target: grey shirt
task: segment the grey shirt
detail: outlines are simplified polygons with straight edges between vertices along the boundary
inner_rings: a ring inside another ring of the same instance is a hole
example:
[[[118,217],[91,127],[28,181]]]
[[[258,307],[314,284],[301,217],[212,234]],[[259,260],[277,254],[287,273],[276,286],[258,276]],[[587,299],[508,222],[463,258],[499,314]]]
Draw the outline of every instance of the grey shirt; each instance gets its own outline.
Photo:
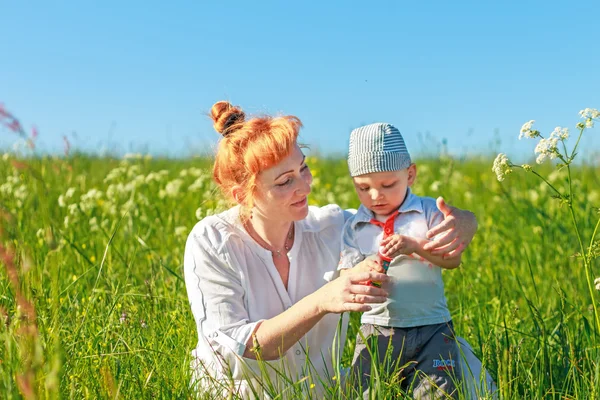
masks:
[[[387,273],[390,277],[389,281],[383,284],[383,288],[389,292],[389,298],[385,303],[372,305],[372,310],[363,314],[361,322],[383,326],[402,327],[410,327],[442,323],[451,320],[445,297],[441,268],[415,254],[398,256],[391,262]],[[338,269],[351,268],[368,256],[377,257],[383,234],[382,228],[369,222],[374,217],[373,212],[361,205],[356,214],[346,221],[342,235],[342,250],[340,263]],[[420,238],[426,238],[426,231],[443,221],[444,217],[433,198],[416,196],[408,189],[406,198],[399,209],[400,213],[396,218],[394,224],[394,233]]]

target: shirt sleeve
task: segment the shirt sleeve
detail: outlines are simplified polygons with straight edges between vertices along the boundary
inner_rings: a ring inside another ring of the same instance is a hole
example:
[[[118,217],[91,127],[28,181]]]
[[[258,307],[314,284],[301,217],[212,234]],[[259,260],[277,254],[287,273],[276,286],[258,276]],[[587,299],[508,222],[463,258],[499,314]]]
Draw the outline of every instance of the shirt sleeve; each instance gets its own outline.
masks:
[[[184,270],[186,286],[191,307],[198,330],[199,342],[206,343],[213,351],[217,355],[224,359],[233,372],[241,370],[240,362],[246,348],[246,343],[254,332],[259,321],[249,321],[249,316],[245,304],[245,292],[239,270],[226,257],[226,252],[222,252],[220,247],[215,247],[214,243],[219,243],[221,247],[226,241],[227,237],[214,237],[220,234],[203,232],[192,232],[188,238],[186,245],[184,261]]]
[[[444,221],[444,215],[437,207],[435,199],[426,197],[422,199],[422,204],[425,211],[428,229],[431,229],[439,224]],[[443,232],[434,237],[430,238],[430,241],[436,240],[437,238],[441,237],[447,233]]]
[[[355,231],[352,226],[352,217],[345,223],[342,234],[340,260],[338,267],[338,270],[351,268],[365,259],[365,256],[361,253],[358,245],[356,242]]]

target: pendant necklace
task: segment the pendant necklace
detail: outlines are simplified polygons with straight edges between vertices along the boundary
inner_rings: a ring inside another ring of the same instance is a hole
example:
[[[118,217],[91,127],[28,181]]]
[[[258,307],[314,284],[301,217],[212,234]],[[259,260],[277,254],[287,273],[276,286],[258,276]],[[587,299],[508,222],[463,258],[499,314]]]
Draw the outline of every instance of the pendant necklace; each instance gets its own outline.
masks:
[[[291,249],[291,245],[287,242],[289,242],[292,240],[293,236],[293,230],[294,224],[292,223],[284,244],[284,249],[274,250],[267,249],[270,250],[272,254],[278,257],[282,255],[281,253],[285,248],[286,253]]]
[[[266,242],[252,227],[252,231],[254,231],[256,238],[258,238],[260,242],[260,246],[271,252],[273,256],[278,257],[282,256],[282,251],[285,250],[286,254],[290,250],[293,243],[294,223],[292,222],[284,243],[284,247],[279,249],[275,249]],[[247,229],[249,232],[248,226]]]

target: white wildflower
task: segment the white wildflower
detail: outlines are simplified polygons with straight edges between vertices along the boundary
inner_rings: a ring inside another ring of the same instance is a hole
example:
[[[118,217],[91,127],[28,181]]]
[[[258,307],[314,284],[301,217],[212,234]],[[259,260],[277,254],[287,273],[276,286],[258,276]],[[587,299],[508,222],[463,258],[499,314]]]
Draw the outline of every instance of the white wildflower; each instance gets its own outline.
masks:
[[[579,112],[581,118],[585,119],[585,127],[588,128],[592,128],[594,125],[594,120],[596,120],[600,118],[600,112],[596,109],[589,108],[585,108]],[[583,129],[583,124],[581,123],[577,125],[579,129]]]
[[[125,160],[139,160],[143,158],[143,155],[138,153],[126,153],[123,158]]]
[[[527,164],[522,164],[521,166],[525,171],[530,172],[532,169],[531,165]]]
[[[558,152],[557,145],[559,139],[555,137],[551,137],[547,139],[542,138],[536,146],[535,151],[536,154],[539,154],[535,161],[539,164],[542,164],[545,160],[547,158],[553,159],[557,157]]]
[[[105,183],[112,182],[110,181],[116,180],[127,173],[127,168],[125,167],[117,167],[113,169],[112,169],[107,175],[104,180]]]
[[[36,233],[36,237],[39,239],[44,239],[46,233],[44,228],[40,228]]]
[[[139,205],[146,206],[150,206],[150,201],[146,195],[139,193],[137,195],[137,202]]]
[[[68,205],[68,211],[69,215],[77,215],[79,212],[79,207],[77,203],[72,204]]]
[[[430,190],[434,192],[435,192],[439,191],[441,184],[441,182],[436,180],[430,186]]]
[[[65,196],[61,194],[58,199],[58,201],[59,207],[64,208],[66,206],[65,197]]]
[[[10,159],[11,155],[10,153],[6,152],[4,153],[3,153],[2,157],[3,161],[8,161]]]
[[[65,196],[66,198],[70,198],[73,197],[74,194],[76,189],[72,187],[70,188],[66,191]]]
[[[519,140],[523,138],[523,137],[532,138],[539,136],[539,131],[535,130],[532,129],[533,123],[534,125],[535,120],[531,120],[522,125],[520,132],[519,139]]]
[[[98,231],[99,229],[98,223],[96,217],[92,217],[89,221],[90,231],[93,232]]]
[[[188,228],[184,226],[179,226],[175,228],[175,235],[178,236],[183,236],[187,234],[188,232]]]
[[[182,185],[183,185],[183,180],[179,179],[174,179],[174,180],[167,183],[164,190],[164,195],[171,197],[176,197],[178,194]]]
[[[141,186],[145,183],[145,178],[147,178],[143,175],[137,175],[137,176],[133,178],[130,182],[131,187],[135,189]]]
[[[132,165],[128,168],[127,173],[127,177],[130,178],[134,176],[139,175],[141,169],[139,165]]]
[[[591,118],[595,119],[600,118],[600,111],[596,109],[589,108],[585,108],[585,109],[580,111],[579,113],[582,119],[583,118]]]
[[[501,153],[495,159],[493,164],[492,171],[496,173],[498,181],[503,181],[506,175],[510,174],[512,171],[510,162],[508,158],[505,154]]]
[[[551,132],[550,138],[556,138],[560,140],[564,140],[568,139],[569,135],[569,131],[568,128],[566,128],[556,127],[552,133]]]
[[[594,282],[595,286],[595,289],[600,291],[600,277],[598,278],[596,278]]]
[[[203,188],[204,184],[208,178],[206,177],[208,176],[200,176],[188,187],[188,191],[192,191],[193,192],[201,190]]]
[[[25,185],[21,185],[17,187],[17,188],[14,192],[14,197],[22,202],[23,201],[26,199],[27,195],[27,186]]]
[[[86,212],[94,208],[99,204],[101,199],[103,196],[103,192],[97,189],[93,188],[86,193],[81,196],[80,201],[80,206],[83,211]]]
[[[203,217],[203,209],[200,207],[199,209],[198,207],[195,213],[196,218],[199,220],[201,220]]]
[[[194,167],[192,167],[188,169],[188,172],[190,176],[198,177],[202,175],[204,175],[204,171],[202,169]]]

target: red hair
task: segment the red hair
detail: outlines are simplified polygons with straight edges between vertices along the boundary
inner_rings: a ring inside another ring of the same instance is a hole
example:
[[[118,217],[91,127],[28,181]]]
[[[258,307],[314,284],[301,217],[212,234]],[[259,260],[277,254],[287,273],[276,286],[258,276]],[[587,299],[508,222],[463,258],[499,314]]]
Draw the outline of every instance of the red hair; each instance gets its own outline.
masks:
[[[211,113],[215,130],[224,136],[219,144],[213,169],[213,178],[226,196],[233,199],[232,190],[235,186],[241,187],[237,200],[247,211],[253,206],[253,201],[256,191],[256,179],[261,172],[276,165],[289,155],[297,142],[299,131],[302,126],[301,120],[294,116],[282,116],[278,117],[266,116],[252,118],[246,121],[244,112],[238,107],[232,105],[226,101],[219,101],[212,106]]]

